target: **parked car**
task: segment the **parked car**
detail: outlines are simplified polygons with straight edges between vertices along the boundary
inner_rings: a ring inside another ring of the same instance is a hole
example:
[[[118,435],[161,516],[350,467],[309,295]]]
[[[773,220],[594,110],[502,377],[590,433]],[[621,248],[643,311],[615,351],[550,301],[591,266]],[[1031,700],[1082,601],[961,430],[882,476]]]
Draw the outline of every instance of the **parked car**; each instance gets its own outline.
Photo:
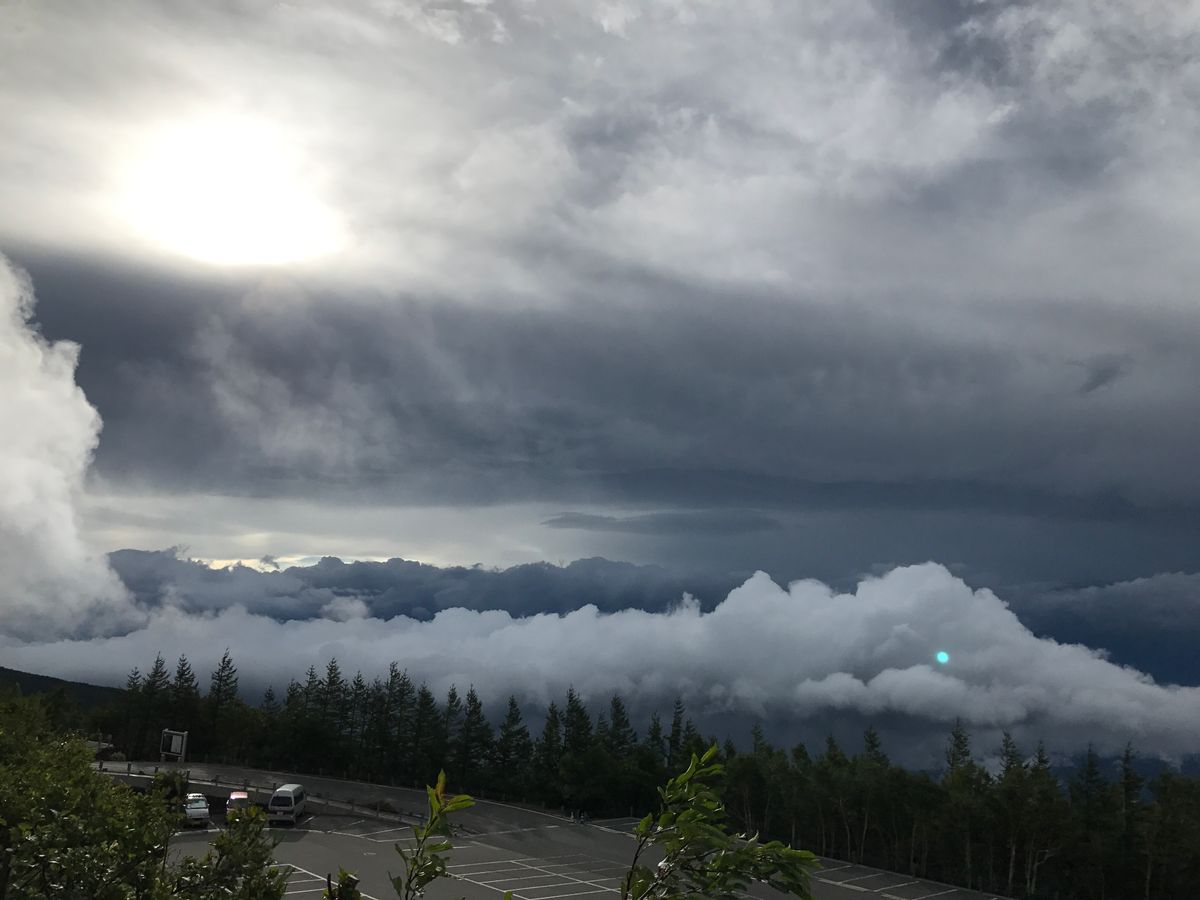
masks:
[[[185,818],[185,825],[206,827],[210,824],[211,818],[209,806],[207,800],[203,794],[195,793],[188,793],[182,806]]]
[[[268,821],[284,821],[294,825],[304,813],[306,802],[306,795],[303,786],[299,784],[285,784],[275,790],[268,804],[267,811]]]
[[[237,810],[246,810],[252,805],[247,791],[231,791],[229,798],[226,805],[226,815]]]

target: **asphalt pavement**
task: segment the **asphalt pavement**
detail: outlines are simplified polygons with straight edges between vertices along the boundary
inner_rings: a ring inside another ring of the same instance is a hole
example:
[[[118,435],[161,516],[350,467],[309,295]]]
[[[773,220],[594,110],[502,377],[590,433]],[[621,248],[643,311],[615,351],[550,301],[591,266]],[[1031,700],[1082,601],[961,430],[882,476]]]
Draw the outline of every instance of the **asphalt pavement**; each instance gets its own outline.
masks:
[[[428,892],[429,900],[498,900],[511,890],[515,900],[603,900],[617,896],[619,878],[627,869],[633,856],[632,819],[618,819],[579,824],[553,812],[477,799],[475,807],[454,816],[460,828],[448,857],[451,879],[433,885]],[[321,897],[327,873],[336,877],[339,867],[357,874],[366,900],[392,900],[396,895],[389,877],[403,870],[394,846],[412,846],[411,822],[424,810],[423,791],[257,770],[191,766],[193,781],[216,778],[218,783],[272,784],[298,780],[313,795],[338,801],[339,809],[329,802],[295,827],[272,827],[272,836],[278,840],[275,857],[289,872],[288,897],[310,900]],[[834,860],[824,860],[811,885],[815,900],[1001,900],[1005,898]],[[220,819],[208,832],[183,832],[174,841],[175,853],[203,853]],[[377,817],[370,806],[383,801],[399,815]],[[783,896],[757,885],[752,893],[763,900]],[[355,812],[345,807],[353,801]]]

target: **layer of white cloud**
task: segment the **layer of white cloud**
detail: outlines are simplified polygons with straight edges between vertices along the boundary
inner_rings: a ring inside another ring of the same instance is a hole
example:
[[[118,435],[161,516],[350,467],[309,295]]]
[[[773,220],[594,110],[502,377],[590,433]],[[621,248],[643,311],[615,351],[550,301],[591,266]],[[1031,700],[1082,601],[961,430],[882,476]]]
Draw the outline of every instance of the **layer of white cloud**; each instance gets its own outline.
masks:
[[[0,255],[0,434],[0,608],[0,634],[43,637],[49,634],[106,632],[136,620],[123,588],[103,557],[90,553],[80,535],[76,507],[100,428],[100,418],[74,382],[74,374],[79,347],[68,342],[47,343],[30,323],[34,299],[29,281]]]
[[[379,675],[393,659],[439,690],[473,683],[494,709],[510,691],[539,705],[560,697],[570,684],[597,705],[617,690],[637,706],[662,705],[680,693],[697,716],[758,716],[778,728],[832,713],[905,720],[941,726],[960,718],[984,737],[1008,728],[1026,740],[1042,737],[1064,752],[1092,742],[1102,749],[1117,749],[1133,738],[1143,751],[1176,757],[1192,750],[1200,721],[1200,688],[1159,685],[1142,673],[1115,665],[1093,650],[1035,637],[991,591],[972,589],[939,564],[900,568],[861,582],[853,593],[839,593],[816,581],[801,581],[783,589],[760,572],[734,591],[709,614],[688,601],[666,614],[630,610],[604,615],[591,605],[564,615],[513,616],[503,611],[444,610],[428,621],[366,618],[361,603],[333,601],[327,619],[280,622],[233,606],[215,614],[190,614],[169,606],[155,613],[146,628],[110,638],[2,646],[9,665],[118,682],[131,662],[184,653],[202,669],[228,646],[247,679],[280,683],[333,656],[346,668]],[[949,665],[936,664],[939,649],[950,653]]]

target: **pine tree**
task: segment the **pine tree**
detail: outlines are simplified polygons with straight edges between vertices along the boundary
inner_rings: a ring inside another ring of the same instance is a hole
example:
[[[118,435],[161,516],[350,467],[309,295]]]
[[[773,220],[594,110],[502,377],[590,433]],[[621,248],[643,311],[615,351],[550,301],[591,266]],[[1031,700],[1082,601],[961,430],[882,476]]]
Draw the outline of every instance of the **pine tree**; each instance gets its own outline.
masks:
[[[572,686],[568,691],[563,723],[563,751],[581,760],[586,754],[592,743],[593,731],[591,719],[586,707]]]
[[[356,773],[361,771],[365,754],[365,739],[366,723],[369,712],[369,689],[361,671],[357,671],[348,689],[348,707],[347,719],[348,735],[352,750],[351,755],[352,767]]]
[[[1025,862],[1023,867],[1025,895],[1036,895],[1042,868],[1052,859],[1058,857],[1062,852],[1066,812],[1058,782],[1051,769],[1051,763],[1043,743],[1039,741],[1033,761],[1029,767],[1030,812],[1028,818],[1029,826],[1026,841]]]
[[[1121,796],[1121,831],[1118,856],[1124,860],[1145,859],[1150,856],[1146,809],[1142,797],[1145,781],[1135,769],[1136,756],[1132,744],[1128,743],[1122,755],[1120,788]],[[1131,864],[1122,867],[1121,885],[1116,886],[1128,895],[1133,895],[1140,887],[1144,889],[1144,880],[1142,876],[1146,866],[1142,865],[1135,870]]]
[[[141,724],[143,720],[142,705],[142,677],[139,669],[135,666],[128,674],[123,699],[123,723],[125,734],[126,752],[130,759],[139,759],[144,736],[141,730]]]
[[[675,700],[671,726],[667,741],[667,765],[669,770],[673,772],[682,768],[684,762],[683,755],[683,733],[685,710],[682,698],[677,696]]]
[[[556,704],[552,701],[548,708],[543,730],[535,745],[535,767],[538,790],[543,800],[547,805],[553,805],[562,801],[560,782],[560,766],[563,754],[562,720]]]
[[[852,773],[849,759],[840,747],[833,735],[827,735],[825,752],[816,762],[817,779],[822,791],[822,817],[827,823],[824,829],[824,836],[828,849],[821,850],[837,858],[839,842],[844,837],[844,855],[848,860],[853,854],[853,824],[851,820],[852,790]],[[829,813],[826,819],[825,810]]]
[[[681,754],[685,767],[692,755],[702,756],[711,744],[702,737],[691,718],[685,719],[681,740]]]
[[[194,672],[185,655],[181,655],[178,660],[170,691],[171,695],[172,720],[174,728],[191,732],[196,727],[200,699],[198,687]]]
[[[413,769],[411,775],[414,784],[435,784],[437,774],[445,765],[444,723],[435,697],[427,684],[422,683],[417,690],[413,721],[413,744],[414,748]]]
[[[880,817],[878,807],[886,797],[886,779],[890,762],[883,750],[881,739],[873,726],[869,726],[864,733],[864,748],[862,754],[854,760],[855,778],[857,782],[857,813],[859,818],[858,851],[858,862],[866,861],[869,831]]]
[[[647,730],[644,746],[649,750],[656,764],[666,764],[666,743],[660,718],[655,711],[651,714],[649,726]]]
[[[386,745],[386,758],[394,772],[402,773],[404,777],[411,779],[415,773],[417,751],[413,733],[416,698],[416,689],[406,671],[401,671],[394,661],[390,664],[384,699],[386,724],[381,735]]]
[[[973,761],[968,733],[960,720],[957,720],[948,741],[945,757],[948,766],[942,781],[948,795],[947,824],[951,833],[957,836],[962,852],[962,879],[967,888],[976,885],[975,842],[986,830],[982,821],[986,813],[987,773]]]
[[[161,730],[170,725],[171,699],[171,683],[169,673],[162,655],[158,654],[150,671],[142,683],[142,702],[143,722],[140,730],[144,743],[142,743],[143,751],[149,745],[157,755]]]
[[[209,691],[206,699],[210,726],[209,737],[210,746],[217,753],[219,758],[223,758],[231,743],[227,732],[234,703],[237,699],[238,685],[237,670],[233,663],[230,651],[226,648],[216,670],[212,671]]]
[[[280,711],[280,705],[276,697],[273,687],[269,685],[264,692],[263,698],[260,704],[260,709],[269,720],[275,719],[278,715]]]
[[[1120,816],[1114,790],[1101,771],[1100,760],[1093,747],[1089,744],[1080,767],[1069,787],[1072,815],[1078,830],[1078,842],[1077,853],[1082,863],[1081,868],[1088,873],[1084,878],[1091,894],[1103,900],[1108,891],[1105,863],[1109,856],[1109,848],[1118,829]]]
[[[949,740],[945,756],[947,771],[953,772],[971,763],[972,761],[969,735],[963,725],[961,719],[957,719]]]
[[[637,742],[637,736],[634,731],[623,700],[618,694],[614,694],[610,702],[608,717],[608,735],[606,745],[608,752],[619,761],[624,761],[632,754]]]
[[[500,728],[493,758],[493,780],[506,796],[523,799],[529,784],[528,774],[533,761],[534,748],[529,732],[523,723],[520,709],[515,696],[510,696],[505,718]]]
[[[208,699],[219,705],[225,705],[231,703],[238,697],[238,684],[237,669],[234,665],[228,648],[226,648],[219,663],[218,668],[212,672]]]
[[[318,690],[318,701],[322,729],[321,756],[328,760],[344,758],[344,739],[347,729],[348,700],[347,695],[347,686],[336,658],[331,658],[327,664],[325,673]]]
[[[442,734],[441,738],[443,747],[442,754],[444,765],[450,763],[449,756],[449,750],[457,745],[461,723],[463,707],[462,700],[457,691],[456,685],[452,684],[448,691],[442,716]]]
[[[481,779],[491,754],[493,735],[477,693],[472,684],[469,688],[466,700],[464,717],[457,739],[454,756],[454,768],[461,783],[469,790],[478,791],[481,784]]]
[[[1028,768],[1017,745],[1009,732],[1005,731],[1002,738],[1001,755],[1001,769],[996,787],[997,818],[1006,847],[1005,872],[1006,893],[1012,894],[1015,886],[1016,866],[1019,851],[1024,839],[1031,801]]]

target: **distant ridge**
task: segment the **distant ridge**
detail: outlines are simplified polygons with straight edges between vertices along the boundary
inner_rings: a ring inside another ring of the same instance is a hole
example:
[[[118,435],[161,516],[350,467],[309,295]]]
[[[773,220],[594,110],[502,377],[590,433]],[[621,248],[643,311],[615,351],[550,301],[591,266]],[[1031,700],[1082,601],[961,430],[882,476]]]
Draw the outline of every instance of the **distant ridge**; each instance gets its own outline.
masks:
[[[0,667],[0,689],[15,685],[23,695],[46,694],[61,688],[78,703],[85,712],[116,701],[123,693],[122,689],[65,680],[49,676],[39,675]]]

